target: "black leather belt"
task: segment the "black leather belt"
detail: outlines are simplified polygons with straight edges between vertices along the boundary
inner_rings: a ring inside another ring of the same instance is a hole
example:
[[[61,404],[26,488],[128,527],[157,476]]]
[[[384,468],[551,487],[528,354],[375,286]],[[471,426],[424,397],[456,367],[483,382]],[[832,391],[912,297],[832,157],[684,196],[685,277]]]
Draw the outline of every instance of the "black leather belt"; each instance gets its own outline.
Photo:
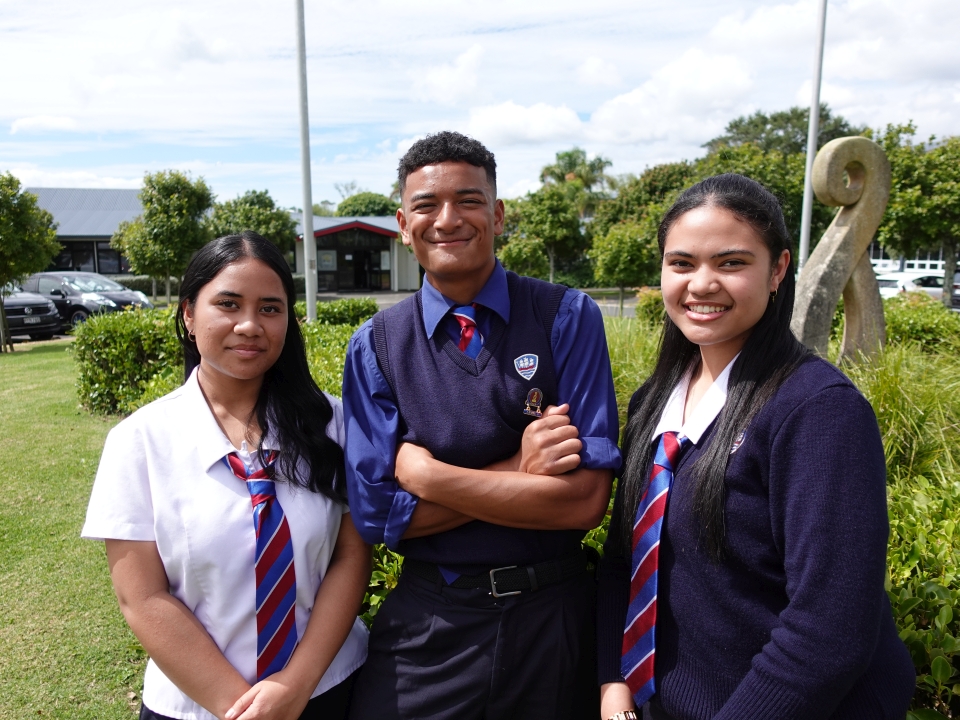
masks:
[[[588,556],[583,550],[573,554],[555,561],[549,561],[530,566],[509,566],[491,569],[481,574],[468,576],[462,575],[448,586],[461,589],[489,589],[492,595],[497,598],[535,591],[543,587],[572,578],[587,571]],[[436,564],[408,558],[404,560],[403,571],[408,572],[428,581],[446,584]]]

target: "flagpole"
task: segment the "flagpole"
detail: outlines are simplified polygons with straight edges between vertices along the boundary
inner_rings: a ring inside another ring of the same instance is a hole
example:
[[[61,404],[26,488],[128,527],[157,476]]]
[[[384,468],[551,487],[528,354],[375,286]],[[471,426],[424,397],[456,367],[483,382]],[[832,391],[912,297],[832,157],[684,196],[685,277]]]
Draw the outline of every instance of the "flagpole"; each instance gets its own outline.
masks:
[[[819,130],[820,97],[827,5],[827,0],[820,0],[819,13],[819,30],[815,58],[815,70],[813,79],[806,151],[806,158],[799,252],[798,259],[798,271],[802,269],[809,255],[813,204],[812,169],[817,150]]]

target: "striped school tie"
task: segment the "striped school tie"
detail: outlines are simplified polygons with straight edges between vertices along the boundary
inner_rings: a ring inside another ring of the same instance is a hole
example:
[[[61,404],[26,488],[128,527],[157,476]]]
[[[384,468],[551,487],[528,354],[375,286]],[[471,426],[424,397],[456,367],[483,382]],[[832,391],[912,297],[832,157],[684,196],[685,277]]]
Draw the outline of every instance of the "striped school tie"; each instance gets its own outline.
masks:
[[[655,694],[654,670],[658,559],[662,523],[676,464],[682,452],[690,443],[689,439],[678,437],[678,433],[667,432],[662,435],[656,451],[649,484],[639,504],[632,536],[630,600],[627,613],[622,646],[621,671],[639,709]]]
[[[461,333],[458,348],[473,360],[477,358],[483,346],[483,337],[477,328],[475,312],[478,304],[474,303],[466,306],[456,306],[451,311],[461,327]]]
[[[285,668],[298,643],[295,615],[296,584],[292,542],[288,523],[276,496],[275,483],[269,478],[278,453],[270,450],[265,468],[250,473],[236,452],[231,452],[223,460],[238,478],[244,480],[251,497],[256,538],[255,574],[256,578],[257,665],[257,681]]]

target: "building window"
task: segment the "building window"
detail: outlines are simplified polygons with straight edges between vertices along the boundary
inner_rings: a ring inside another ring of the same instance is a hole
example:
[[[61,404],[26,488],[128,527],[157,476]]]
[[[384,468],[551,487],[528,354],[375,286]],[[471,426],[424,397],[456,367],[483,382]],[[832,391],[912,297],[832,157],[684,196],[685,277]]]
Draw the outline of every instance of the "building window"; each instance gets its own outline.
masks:
[[[116,250],[111,247],[109,242],[100,241],[96,243],[98,272],[102,274],[126,274],[130,272],[129,264],[126,259]]]
[[[69,242],[64,245],[64,250],[53,260],[53,270],[66,270],[92,272],[96,271],[93,242]]]

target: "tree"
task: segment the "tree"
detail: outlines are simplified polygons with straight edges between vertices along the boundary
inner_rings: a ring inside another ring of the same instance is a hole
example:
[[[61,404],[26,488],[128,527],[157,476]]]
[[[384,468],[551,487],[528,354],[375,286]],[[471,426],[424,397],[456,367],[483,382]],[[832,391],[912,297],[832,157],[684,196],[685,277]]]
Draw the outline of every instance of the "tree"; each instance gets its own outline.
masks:
[[[695,173],[694,163],[686,161],[667,163],[648,168],[638,177],[630,178],[619,184],[616,197],[605,200],[598,205],[592,221],[588,227],[593,237],[603,236],[617,223],[628,221],[638,222],[648,215],[647,208],[651,205],[673,200],[680,191],[692,184]]]
[[[336,217],[369,216],[390,216],[395,214],[400,204],[381,194],[370,192],[360,192],[346,198],[339,203],[335,212]]]
[[[575,147],[571,150],[556,153],[556,163],[543,167],[540,178],[543,183],[563,186],[570,198],[577,207],[581,219],[591,216],[599,201],[606,197],[602,190],[611,184],[611,179],[605,174],[605,170],[612,165],[612,161],[598,155],[590,160],[583,149]]]
[[[266,190],[260,191],[250,190],[237,198],[214,205],[213,212],[207,219],[207,226],[210,234],[214,237],[240,233],[245,230],[253,230],[272,242],[284,251],[292,250],[296,237],[296,222],[286,209],[279,208]]]
[[[659,284],[660,259],[657,241],[657,222],[648,216],[641,222],[623,222],[615,225],[602,237],[595,239],[590,254],[594,262],[594,275],[599,285],[612,285],[619,289],[619,307],[621,317],[623,312],[624,291],[626,287],[634,287],[646,284]]]
[[[522,238],[537,240],[541,243],[548,260],[548,280],[554,282],[558,257],[569,257],[585,250],[585,239],[581,229],[579,213],[563,188],[554,184],[546,184],[538,191],[529,194],[521,206],[521,215],[518,225],[517,234]]]
[[[128,258],[134,273],[166,277],[166,291],[168,305],[170,301],[170,274],[182,275],[193,253],[205,244],[209,238],[209,231],[203,221],[203,216],[213,203],[212,193],[201,177],[192,182],[184,173],[173,170],[144,175],[144,186],[139,195],[144,211],[135,221],[121,223],[110,243]]]
[[[768,115],[760,110],[749,116],[741,116],[729,122],[724,135],[719,136],[704,144],[711,154],[724,147],[736,147],[748,143],[756,145],[764,152],[777,151],[785,155],[805,153],[808,132],[809,108],[794,107]],[[840,115],[834,116],[825,102],[820,105],[820,113],[817,149],[833,139],[864,134],[866,127],[852,125]]]
[[[37,206],[37,198],[33,194],[22,192],[19,180],[8,172],[0,176],[0,288],[27,275],[44,270],[61,250],[61,245],[57,240],[52,214]],[[0,293],[0,352],[13,349],[9,328],[5,313],[2,291]]]
[[[313,203],[313,215],[316,217],[332,217],[335,213],[335,203],[325,200],[318,203]]]
[[[914,144],[916,130],[912,123],[905,125],[888,125],[879,140],[891,162],[892,176],[891,196],[877,238],[890,254],[909,257],[920,251],[941,251],[944,258],[944,285],[943,302],[948,309],[952,306],[952,291],[957,252],[960,247],[960,137],[951,137],[938,142],[932,136],[927,144]]]
[[[496,254],[505,268],[521,275],[543,279],[548,279],[550,270],[545,248],[541,240],[536,238],[516,237],[501,247]]]

